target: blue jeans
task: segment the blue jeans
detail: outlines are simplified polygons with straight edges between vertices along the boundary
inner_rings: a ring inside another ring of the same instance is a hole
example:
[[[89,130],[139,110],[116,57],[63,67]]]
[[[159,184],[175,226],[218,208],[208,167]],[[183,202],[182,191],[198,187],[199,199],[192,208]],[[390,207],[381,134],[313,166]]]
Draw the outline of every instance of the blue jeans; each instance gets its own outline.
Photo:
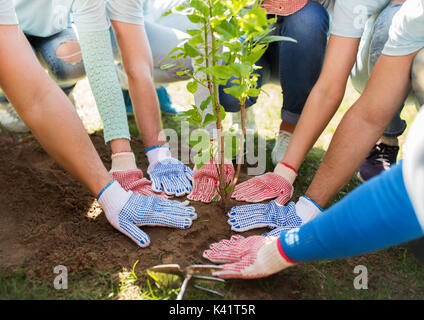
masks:
[[[68,28],[54,35],[45,38],[28,35],[26,35],[27,39],[31,45],[41,64],[45,68],[52,79],[61,87],[65,94],[69,94],[79,80],[85,77],[85,71],[82,60],[74,63],[67,62],[57,57],[56,52],[57,48],[63,43],[69,41],[78,41],[75,32],[70,25]],[[7,100],[0,89],[0,102],[7,102]]]
[[[283,121],[293,124],[297,123],[309,94],[316,82],[320,74],[326,49],[329,26],[329,16],[327,10],[319,3],[310,1],[303,9],[291,15],[277,18],[275,34],[296,39],[298,43],[286,42],[273,42],[257,64],[263,68],[256,71],[260,76],[258,82],[259,88],[268,81],[276,81],[280,83],[284,96],[281,117]],[[232,86],[230,78],[226,85],[219,88],[220,102],[227,112],[236,112],[240,110],[239,101],[232,96],[224,92],[225,88]],[[246,108],[256,103],[257,97],[251,97],[246,102]]]

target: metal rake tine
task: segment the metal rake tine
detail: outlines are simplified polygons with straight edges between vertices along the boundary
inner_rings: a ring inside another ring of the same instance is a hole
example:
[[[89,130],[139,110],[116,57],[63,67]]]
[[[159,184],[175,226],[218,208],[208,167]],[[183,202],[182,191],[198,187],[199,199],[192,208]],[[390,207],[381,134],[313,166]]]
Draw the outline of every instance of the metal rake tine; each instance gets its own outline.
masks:
[[[193,285],[194,288],[204,291],[217,295],[221,297],[224,297],[225,295],[217,291],[207,288],[205,288],[195,284],[196,285]]]
[[[226,280],[221,278],[208,276],[199,275],[193,275],[193,279],[197,279],[209,281],[226,282],[224,281]]]
[[[178,295],[176,300],[182,300],[184,294],[186,290],[188,284],[192,276],[191,274],[187,274],[180,289],[180,291]]]

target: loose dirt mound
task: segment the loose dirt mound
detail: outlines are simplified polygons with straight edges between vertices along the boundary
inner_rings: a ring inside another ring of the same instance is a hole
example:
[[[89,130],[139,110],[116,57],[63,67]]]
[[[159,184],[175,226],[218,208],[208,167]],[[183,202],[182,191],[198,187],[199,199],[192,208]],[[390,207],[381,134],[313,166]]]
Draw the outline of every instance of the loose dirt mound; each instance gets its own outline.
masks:
[[[130,267],[139,259],[137,268],[142,270],[154,265],[164,263],[177,263],[183,266],[194,263],[208,263],[201,256],[202,251],[211,243],[230,237],[232,233],[227,222],[228,217],[216,203],[207,205],[192,201],[198,214],[198,219],[189,230],[146,227],[142,229],[151,236],[151,247],[141,249],[125,236],[118,232],[108,223],[93,196],[53,161],[32,136],[20,137],[0,137],[0,268],[11,270],[22,265],[32,279],[53,279],[53,268],[57,265],[66,265],[70,274],[75,271],[112,269],[118,271],[124,266]],[[269,299],[293,298],[293,283],[283,275],[276,275],[279,284],[272,294],[258,291],[256,282],[246,281],[235,281],[235,291],[232,295],[238,298]],[[101,135],[93,134],[91,138],[107,168],[110,168],[110,153]],[[138,166],[145,172],[147,160],[141,152],[137,157]],[[132,142],[136,149],[142,150],[142,142]],[[239,180],[246,180],[246,175],[243,171]],[[264,230],[257,230],[249,234],[256,234]]]

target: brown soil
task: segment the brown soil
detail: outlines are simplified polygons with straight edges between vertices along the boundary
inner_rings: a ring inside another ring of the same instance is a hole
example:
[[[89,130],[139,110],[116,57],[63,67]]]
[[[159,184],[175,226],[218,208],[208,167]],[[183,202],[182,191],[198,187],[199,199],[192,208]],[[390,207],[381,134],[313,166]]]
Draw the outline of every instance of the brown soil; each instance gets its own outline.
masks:
[[[53,271],[54,265],[67,265],[70,276],[73,272],[86,270],[90,277],[90,270],[110,270],[121,271],[123,266],[131,268],[138,259],[137,270],[143,270],[154,265],[165,263],[177,263],[184,266],[195,263],[209,263],[200,255],[209,244],[230,237],[232,233],[227,222],[227,217],[223,209],[216,203],[206,205],[198,202],[192,202],[198,214],[198,218],[191,228],[186,230],[152,227],[142,228],[151,236],[151,245],[147,248],[141,249],[125,236],[113,229],[90,193],[55,163],[43,150],[36,140],[31,135],[23,137],[0,137],[0,269],[7,270],[23,267],[31,279],[43,281],[54,278]],[[299,297],[299,293],[294,282],[286,273],[273,276],[276,284],[272,291],[259,289],[257,280],[247,281],[232,280],[232,299],[291,299]],[[110,167],[110,153],[101,135],[93,134],[91,138],[107,168]],[[142,152],[136,157],[140,168],[145,171],[147,162]],[[142,150],[142,143],[133,141],[134,150]],[[265,230],[256,230],[243,235],[257,234]],[[246,180],[246,173],[242,170],[240,181]]]

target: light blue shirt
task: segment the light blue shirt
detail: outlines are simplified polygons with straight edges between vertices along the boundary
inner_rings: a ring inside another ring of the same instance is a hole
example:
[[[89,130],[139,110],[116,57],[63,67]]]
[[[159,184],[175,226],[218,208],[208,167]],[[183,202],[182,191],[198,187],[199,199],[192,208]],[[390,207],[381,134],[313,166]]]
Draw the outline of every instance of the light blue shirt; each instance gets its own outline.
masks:
[[[333,11],[331,30],[331,34],[332,34],[344,37],[355,38],[360,38],[364,31],[365,26],[369,18],[384,9],[392,0],[336,0]]]
[[[407,0],[393,18],[389,33],[389,37],[382,54],[393,56],[401,56],[413,53],[424,47],[424,0]]]
[[[18,18],[19,24],[24,33],[40,37],[47,37],[58,33],[66,28],[69,24],[72,18],[76,25],[79,32],[91,32],[107,30],[110,25],[109,19],[134,24],[143,25],[143,0],[14,0],[16,15]],[[13,0],[0,0],[0,18],[0,23],[14,22],[12,8],[11,4]],[[7,10],[8,15],[1,14]]]
[[[0,24],[7,25],[13,25],[17,24],[17,18],[14,10],[13,3],[11,0],[0,0]]]

